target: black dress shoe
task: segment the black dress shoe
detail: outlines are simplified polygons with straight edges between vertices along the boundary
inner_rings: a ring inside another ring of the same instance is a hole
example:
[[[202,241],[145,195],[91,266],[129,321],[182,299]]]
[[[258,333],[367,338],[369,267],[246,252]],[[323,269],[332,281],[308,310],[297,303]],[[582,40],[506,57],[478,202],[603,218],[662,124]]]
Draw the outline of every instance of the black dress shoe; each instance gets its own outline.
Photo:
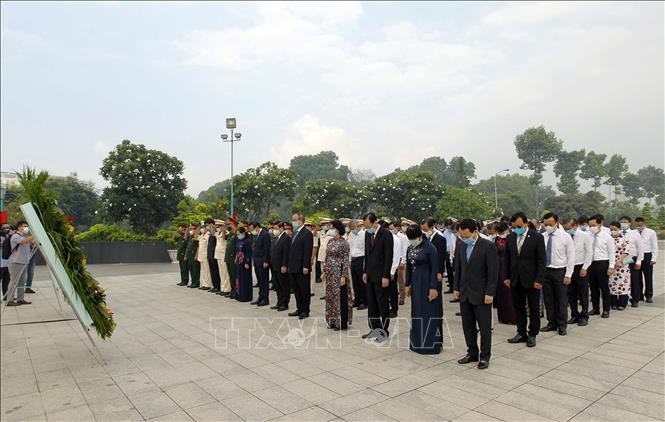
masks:
[[[390,312],[389,317],[392,318],[397,318],[398,315],[397,312]]]
[[[639,307],[639,303],[637,302],[632,302],[631,305],[631,307],[635,308]]]
[[[326,298],[327,297],[324,296],[320,297],[320,300],[325,300]]]
[[[309,314],[307,313],[302,313],[299,315],[299,319],[305,319],[309,317]]]
[[[552,325],[548,324],[547,325],[539,330],[542,332],[547,332],[554,331],[558,328]]]
[[[528,337],[527,338],[527,347],[535,347],[536,345],[536,337],[534,336],[530,336]]]
[[[226,296],[225,297],[230,295],[232,293],[230,292],[222,292],[224,291],[217,293],[222,296]]]
[[[458,299],[453,299],[448,302],[450,303],[458,303],[461,301]]]
[[[190,288],[197,288],[200,286],[197,284],[192,284],[186,287]]]
[[[357,309],[359,310],[363,310],[367,309],[367,306],[363,304],[359,305]]]
[[[258,305],[259,303],[259,301],[257,300],[255,301],[253,301],[249,304],[254,305]]]
[[[519,334],[518,334],[514,336],[514,337],[507,340],[508,342],[513,344],[518,343],[527,342],[527,337],[523,335]]]
[[[618,311],[622,311],[626,309],[625,308],[624,306],[618,306],[617,309]]]
[[[453,290],[451,289],[449,289],[445,291],[444,290],[443,294],[452,294],[453,292]]]
[[[605,311],[601,314],[601,318],[609,318],[610,314],[610,312],[609,311]]]
[[[285,307],[281,306],[283,307],[278,307],[277,310],[279,312],[288,310],[288,307]]]
[[[477,365],[478,369],[487,369],[489,366],[489,361],[485,360],[481,360]]]
[[[364,339],[372,338],[376,336],[376,334],[373,329],[372,331],[371,331],[367,333],[362,335],[361,338]]]
[[[600,311],[598,310],[591,310],[593,311],[589,312],[589,315],[592,316],[600,315]]]
[[[310,293],[310,297],[313,297],[315,294],[314,293]]]
[[[254,288],[258,288],[258,284],[253,284],[252,288],[253,287]]]
[[[293,317],[300,316],[300,313],[297,309],[296,311],[288,313],[288,317],[289,316]]]
[[[33,294],[37,292],[35,291],[34,290],[30,288],[26,288],[25,291],[25,293],[29,294]]]
[[[646,301],[648,303],[653,303],[653,299],[651,298],[647,298]]]
[[[461,316],[462,315],[461,312],[456,312],[455,315],[457,316]]]
[[[215,293],[220,292],[220,290],[216,288],[213,288],[208,291],[210,293]]]
[[[571,317],[567,322],[567,324],[575,324],[579,322],[581,320],[577,317]]]
[[[280,308],[280,306],[278,305],[273,305],[275,306],[271,306],[270,309],[276,310]]]
[[[204,291],[212,289],[209,287],[203,286],[205,287],[199,287],[200,290],[204,290]]]
[[[180,283],[178,283],[177,286],[187,286],[188,284],[189,283],[182,282]]]
[[[565,336],[567,334],[567,330],[564,328],[559,328],[557,331],[560,336]]]
[[[260,302],[256,305],[260,307],[264,306],[268,306],[270,304],[267,302]]]
[[[473,362],[478,362],[478,357],[473,357],[469,355],[466,355],[458,360],[457,363],[460,364],[467,364]]]
[[[581,318],[579,322],[578,321],[578,326],[587,326],[588,324],[588,319],[586,318]]]

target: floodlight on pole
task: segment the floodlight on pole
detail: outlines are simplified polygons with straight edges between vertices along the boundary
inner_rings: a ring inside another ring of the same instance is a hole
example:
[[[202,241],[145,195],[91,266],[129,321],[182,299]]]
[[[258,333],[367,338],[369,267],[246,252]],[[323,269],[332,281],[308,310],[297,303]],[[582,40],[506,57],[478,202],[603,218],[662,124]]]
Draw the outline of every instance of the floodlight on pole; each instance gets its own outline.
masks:
[[[226,134],[221,134],[221,138],[223,142],[231,142],[231,185],[230,183],[231,194],[230,207],[231,217],[235,217],[234,210],[234,184],[233,177],[234,177],[233,164],[234,156],[233,143],[241,140],[241,133],[234,133],[234,129],[236,129],[236,118],[226,118],[226,128],[231,131],[230,137]]]

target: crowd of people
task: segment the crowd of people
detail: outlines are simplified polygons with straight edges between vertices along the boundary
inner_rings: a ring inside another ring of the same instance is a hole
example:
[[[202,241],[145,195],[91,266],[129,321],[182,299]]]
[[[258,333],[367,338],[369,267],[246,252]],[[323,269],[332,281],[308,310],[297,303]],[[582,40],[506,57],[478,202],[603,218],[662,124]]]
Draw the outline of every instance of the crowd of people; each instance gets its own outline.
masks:
[[[519,213],[490,222],[448,218],[441,225],[431,216],[418,223],[405,218],[395,222],[368,212],[362,219],[321,220],[316,225],[297,212],[289,222],[277,221],[267,227],[257,223],[208,219],[201,224],[182,225],[174,236],[177,241],[182,286],[204,290],[235,300],[258,306],[270,306],[269,290],[276,291],[276,303],[269,308],[278,312],[289,311],[292,292],[295,299],[295,308],[288,316],[304,319],[310,317],[310,303],[316,283],[324,283],[325,317],[328,329],[345,331],[352,322],[353,310],[367,310],[369,331],[361,338],[381,343],[389,338],[390,319],[397,317],[400,308],[410,296],[411,309],[410,349],[421,354],[440,353],[443,343],[443,294],[452,294],[451,303],[458,303],[468,353],[458,363],[478,362],[480,370],[488,367],[491,354],[492,307],[496,308],[499,323],[516,325],[516,335],[507,341],[535,347],[539,332],[555,331],[565,337],[568,325],[588,326],[590,316],[609,318],[611,310],[622,311],[653,299],[653,270],[658,254],[657,233],[646,226],[644,219],[625,216],[605,226],[603,215],[560,219],[556,214],[546,213],[541,220],[529,220],[524,213]],[[543,315],[548,323],[540,328]],[[258,288],[258,297],[254,300],[254,288]]]

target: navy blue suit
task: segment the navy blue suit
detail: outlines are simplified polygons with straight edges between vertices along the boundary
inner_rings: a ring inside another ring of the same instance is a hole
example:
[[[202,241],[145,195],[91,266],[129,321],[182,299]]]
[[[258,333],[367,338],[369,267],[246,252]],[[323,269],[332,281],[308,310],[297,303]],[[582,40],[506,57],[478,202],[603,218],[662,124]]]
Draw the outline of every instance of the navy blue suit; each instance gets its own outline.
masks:
[[[269,266],[264,268],[264,263],[270,264],[271,242],[270,236],[265,229],[261,229],[255,238],[252,250],[252,257],[257,279],[259,289],[258,300],[259,303],[269,303],[269,298],[268,292],[269,290]]]

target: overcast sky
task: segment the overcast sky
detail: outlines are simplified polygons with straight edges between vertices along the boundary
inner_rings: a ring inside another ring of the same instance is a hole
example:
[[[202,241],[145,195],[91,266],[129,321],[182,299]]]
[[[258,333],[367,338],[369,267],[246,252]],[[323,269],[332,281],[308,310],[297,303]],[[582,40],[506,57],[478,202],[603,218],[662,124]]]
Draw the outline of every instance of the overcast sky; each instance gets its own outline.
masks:
[[[270,159],[285,167],[293,155],[334,149],[344,163],[356,168],[371,168],[379,175],[412,165],[427,157],[460,155],[476,163],[478,178],[487,178],[499,169],[520,167],[512,144],[516,135],[528,127],[543,124],[565,141],[565,148],[624,154],[632,170],[651,164],[664,167],[664,3],[591,3],[373,3],[295,4],[283,3],[85,2],[45,3],[1,2],[1,170],[19,170],[25,163],[61,176],[73,171],[103,187],[98,171],[107,152],[124,138],[178,156],[184,163],[189,193],[195,194],[230,175],[229,145],[218,142],[226,117],[236,117],[243,141],[236,145],[236,173]]]

